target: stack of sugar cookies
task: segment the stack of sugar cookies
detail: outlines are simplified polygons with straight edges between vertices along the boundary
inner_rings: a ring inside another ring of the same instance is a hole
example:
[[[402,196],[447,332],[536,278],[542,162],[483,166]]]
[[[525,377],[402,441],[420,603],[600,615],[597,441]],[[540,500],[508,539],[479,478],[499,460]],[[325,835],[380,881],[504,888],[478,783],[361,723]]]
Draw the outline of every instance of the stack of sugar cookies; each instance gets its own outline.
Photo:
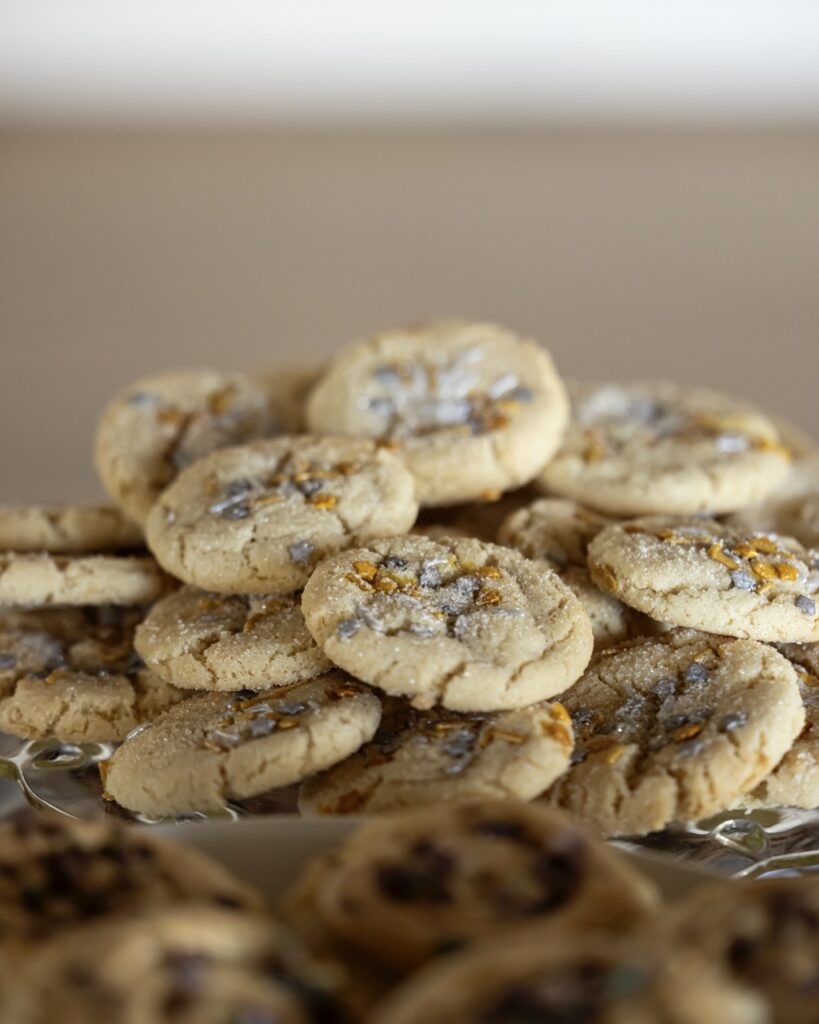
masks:
[[[450,320],[392,330],[347,347],[329,366],[243,375],[202,370],[163,374],[139,381],[112,400],[98,425],[96,463],[114,509],[7,509],[0,523],[0,602],[10,607],[0,615],[0,728],[24,738],[123,741],[102,769],[108,796],[149,818],[211,810],[297,783],[302,813],[361,814],[464,799],[506,797],[559,805],[607,834],[640,834],[738,804],[819,806],[819,552],[819,448],[792,428],[716,393],[660,383],[565,386],[544,348],[497,325]],[[153,557],[120,553],[143,538]]]

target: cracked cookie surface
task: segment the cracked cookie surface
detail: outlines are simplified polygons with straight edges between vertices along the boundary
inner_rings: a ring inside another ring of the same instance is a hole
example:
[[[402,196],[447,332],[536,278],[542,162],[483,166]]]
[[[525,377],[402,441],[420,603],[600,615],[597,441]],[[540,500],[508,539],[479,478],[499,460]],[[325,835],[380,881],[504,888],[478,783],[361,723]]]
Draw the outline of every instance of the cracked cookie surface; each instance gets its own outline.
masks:
[[[21,610],[0,619],[0,729],[24,739],[54,738],[70,743],[119,741],[139,724],[152,719],[189,695],[148,671],[132,647],[134,629],[143,614],[140,609],[105,608]]]
[[[133,605],[147,603],[159,597],[165,588],[166,582],[155,560],[150,557],[115,555],[62,555],[43,552],[34,553],[0,552],[0,605],[31,607],[55,605]]]
[[[548,353],[535,343],[497,325],[452,319],[393,329],[347,347],[335,360],[309,396],[308,423],[314,431],[365,436],[389,441],[399,446],[416,478],[421,505],[443,505],[479,499],[489,493],[510,490],[533,479],[557,448],[568,417],[568,398]]]
[[[151,670],[162,679],[182,688],[233,691],[245,689],[262,690],[315,677],[331,667],[330,661],[314,641],[305,624],[298,595],[218,595],[185,585],[153,606],[135,632],[135,647]]]
[[[757,534],[707,518],[648,517],[605,528],[589,545],[588,559],[592,578],[598,586],[658,621],[769,642],[810,642],[819,638],[819,553],[775,534]]]
[[[291,592],[303,587],[318,559],[381,535],[406,533],[414,523],[417,512],[413,478],[399,457],[365,439],[302,436],[256,442],[211,453],[183,472],[161,496],[149,515],[146,531],[149,545],[165,569],[185,582],[210,590],[231,594],[262,594]]]
[[[443,710],[417,711],[402,702],[387,702],[380,727],[373,740],[346,760],[303,783],[298,799],[301,812],[328,815],[378,813],[439,802],[486,798],[530,800],[542,793],[568,766],[574,739],[568,714],[560,704],[541,704],[518,710],[488,714],[459,714]]]
[[[348,944],[392,968],[408,971],[441,951],[527,922],[549,922],[559,929],[577,926],[616,929],[632,923],[653,907],[656,897],[652,886],[618,856],[561,816],[541,806],[492,799],[409,811],[367,823],[296,885],[284,903],[340,943]]]
[[[381,717],[381,702],[369,688],[332,671],[316,679],[258,694],[197,694],[126,739],[107,762],[105,785],[109,795],[128,809],[156,817],[196,810],[217,810],[230,798],[241,799],[297,782],[342,760],[373,737]]]
[[[154,502],[180,471],[202,456],[216,449],[282,433],[285,427],[265,384],[246,374],[205,369],[196,369],[164,373],[138,380],[114,397],[101,416],[95,439],[95,463],[103,485],[117,504],[136,522],[143,525]]]
[[[541,498],[514,512],[504,519],[498,532],[498,543],[517,549],[528,558],[545,562],[575,594],[591,620],[596,650],[602,649],[633,635],[639,627],[641,617],[613,596],[602,591],[593,583],[587,567],[587,548],[592,539],[615,520],[585,508],[573,500]]]
[[[610,835],[645,834],[681,820],[694,820],[717,813],[751,790],[779,763],[801,731],[806,719],[795,672],[789,661],[766,644],[677,629],[661,636],[627,642],[600,654],[577,684],[561,698],[572,718],[576,736],[571,769],[559,779],[543,799]]]
[[[137,548],[143,545],[142,531],[115,506],[101,504],[67,505],[36,505],[0,506],[0,551],[35,552],[48,552],[66,554],[89,553]]]
[[[780,443],[777,430],[766,417],[731,399],[706,390],[688,390],[666,382],[572,386],[573,416],[560,450],[539,476],[539,484],[549,493],[569,497],[601,511],[624,516],[658,513],[680,514],[729,512],[760,502],[784,481],[790,470],[790,452]]]
[[[452,538],[441,541],[417,536],[381,539],[368,546],[331,557],[319,565],[303,591],[302,605],[308,628],[330,659],[357,677],[395,696],[406,696],[419,709],[441,705],[455,711],[487,711],[520,707],[539,702],[567,688],[580,675],[590,658],[593,641],[590,620],[573,594],[551,571],[512,550],[475,540]]]

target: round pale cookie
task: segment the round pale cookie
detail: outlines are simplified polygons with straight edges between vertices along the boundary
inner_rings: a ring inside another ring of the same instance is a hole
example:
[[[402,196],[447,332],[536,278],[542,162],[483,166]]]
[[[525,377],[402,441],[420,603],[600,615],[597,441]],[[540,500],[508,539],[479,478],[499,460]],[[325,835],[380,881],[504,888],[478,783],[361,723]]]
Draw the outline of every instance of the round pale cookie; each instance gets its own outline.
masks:
[[[570,769],[543,798],[609,835],[643,834],[661,829],[673,821],[698,819],[717,813],[754,788],[784,756],[804,726],[805,714],[793,665],[767,644],[677,629],[658,637],[638,639],[603,652],[562,700],[571,715],[575,732],[575,748]]]
[[[127,916],[139,911],[171,905],[196,904],[235,909],[262,910],[263,903],[260,895],[195,849],[156,839],[143,830],[126,827],[110,821],[80,822],[63,816],[27,815],[0,824],[0,950],[25,953],[40,942],[102,916]]]
[[[572,931],[557,935],[549,925],[543,928],[524,927],[431,962],[390,993],[368,1020],[368,1024],[705,1024],[770,1024],[764,1001],[745,988],[734,984],[694,951],[676,949],[670,942],[636,936],[618,937]]]
[[[498,800],[417,809],[369,823],[355,832],[322,866],[319,880],[309,870],[287,901],[340,942],[364,952],[389,967],[403,971],[412,969],[438,953],[525,922],[548,922],[556,929],[584,927],[618,930],[629,926],[652,909],[657,899],[651,885],[618,854],[588,836],[565,817],[541,806]]]
[[[638,630],[640,616],[612,596],[601,591],[592,581],[586,565],[588,544],[598,532],[614,521],[567,499],[541,498],[519,509],[504,519],[498,531],[498,543],[517,549],[528,558],[543,561],[567,584],[590,617],[597,651],[627,638]]]
[[[370,689],[333,671],[319,678],[260,694],[203,694],[194,696],[126,739],[107,762],[105,785],[107,793],[125,808],[154,816],[220,809],[228,799],[244,799],[277,787],[293,784],[346,758],[374,736],[381,717],[381,702]]]
[[[794,806],[807,809],[819,808],[819,644],[781,644],[777,648],[795,667],[805,710],[805,726],[790,749],[772,772],[742,802],[742,806],[769,807]]]
[[[633,384],[579,385],[572,388],[573,417],[560,450],[539,476],[539,483],[547,492],[572,498],[601,511],[624,516],[657,513],[685,514],[705,512],[728,512],[758,503],[775,490],[789,474],[790,452],[780,444],[777,430],[766,417],[728,398],[709,391],[685,389],[666,382]]]
[[[257,374],[266,386],[286,432],[291,434],[307,432],[306,405],[309,394],[322,375],[324,368],[321,363],[291,365],[285,364],[261,369]]]
[[[68,743],[120,741],[141,722],[148,721],[187,697],[187,693],[165,682],[148,671],[132,647],[133,632],[142,615],[141,609],[101,608],[90,607],[83,609],[48,609],[18,613],[7,621],[0,620],[0,730],[25,739],[55,738]]]
[[[381,725],[373,740],[346,760],[303,784],[298,798],[302,813],[333,814],[367,814],[438,803],[484,798],[507,798],[530,800],[542,793],[568,766],[574,740],[568,714],[560,704],[540,704],[522,709],[492,714],[461,715],[441,710],[416,712],[403,701],[385,707]]]
[[[102,921],[40,945],[22,965],[5,1009],[8,1024],[82,1024],[104,1020],[108,1024],[159,1024],[164,1021],[189,1024],[341,1024],[342,1017],[320,971],[301,950],[298,941],[284,927],[262,916],[188,905],[144,913],[125,920]]]
[[[264,382],[242,373],[196,369],[163,373],[134,382],[118,394],[104,410],[97,429],[95,444],[96,467],[105,488],[117,504],[137,522],[143,525],[154,502],[180,471],[202,456],[220,448],[282,433],[284,425]]]
[[[390,330],[352,345],[338,355],[309,397],[307,411],[309,427],[316,432],[351,434],[387,440],[399,445],[416,480],[422,505],[444,505],[480,499],[486,495],[518,487],[534,478],[558,447],[568,416],[568,398],[548,353],[534,342],[497,325],[450,319]]]
[[[135,648],[156,675],[176,686],[192,689],[237,691],[242,689],[263,690],[315,677],[331,667],[329,660],[310,635],[305,624],[298,595],[216,595],[188,585],[154,604],[135,632]]]
[[[94,505],[38,505],[0,506],[0,551],[44,552],[75,554],[138,548],[143,544],[142,532],[114,506],[98,504]]]
[[[67,605],[136,605],[153,601],[161,595],[167,584],[153,558],[110,555],[61,555],[45,553],[0,552],[0,605],[30,606]]]
[[[755,534],[705,518],[649,517],[606,528],[590,543],[588,557],[592,580],[625,603],[662,622],[764,641],[805,642],[819,639],[819,553],[775,534]]]
[[[728,885],[703,886],[673,907],[666,922],[668,929],[678,943],[699,951],[737,983],[760,995],[768,1003],[771,1021],[786,1024],[814,1024],[819,1018],[819,880],[814,875],[747,881],[735,881]]]
[[[149,516],[146,531],[149,545],[164,568],[187,583],[223,593],[265,594],[291,592],[303,586],[318,559],[381,535],[406,533],[414,523],[418,511],[412,476],[397,456],[365,439],[304,436],[258,442],[213,453],[183,472],[162,495]]]
[[[506,548],[470,539],[436,541],[423,537],[388,538],[321,562],[305,588],[301,603],[309,630],[334,663],[391,695],[409,697],[415,707],[423,709],[439,704],[456,711],[487,711],[514,708],[536,703],[564,690],[580,675],[590,658],[593,641],[589,619],[570,590],[550,570]]]

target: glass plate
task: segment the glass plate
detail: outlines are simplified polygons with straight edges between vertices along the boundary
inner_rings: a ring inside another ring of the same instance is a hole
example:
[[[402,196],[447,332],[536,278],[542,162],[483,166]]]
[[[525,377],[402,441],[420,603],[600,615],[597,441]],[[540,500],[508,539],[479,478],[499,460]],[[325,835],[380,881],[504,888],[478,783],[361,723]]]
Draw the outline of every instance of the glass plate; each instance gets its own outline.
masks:
[[[727,876],[756,878],[819,872],[819,811],[784,808],[750,810],[737,808],[695,823],[677,823],[663,831],[645,836],[618,840],[616,844],[628,849],[662,854],[677,861],[703,866]],[[36,808],[55,811],[76,818],[108,816],[148,824],[208,819],[234,820],[296,811],[296,785],[239,802],[226,802],[223,808],[209,814],[195,813],[175,818],[156,819],[132,813],[104,797],[98,766],[113,752],[114,744],[66,744],[54,740],[24,741],[0,733],[0,776],[15,780],[27,802]]]

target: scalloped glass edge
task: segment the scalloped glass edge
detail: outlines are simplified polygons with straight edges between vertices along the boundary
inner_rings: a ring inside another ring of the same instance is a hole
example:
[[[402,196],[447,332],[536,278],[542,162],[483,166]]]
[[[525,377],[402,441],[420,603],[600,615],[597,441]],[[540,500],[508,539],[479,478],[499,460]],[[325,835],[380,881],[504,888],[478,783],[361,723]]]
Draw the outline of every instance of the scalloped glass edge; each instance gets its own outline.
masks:
[[[623,837],[613,843],[628,850],[660,854],[676,862],[699,865],[728,877],[755,878],[819,873],[819,810],[788,808],[747,809],[739,806],[698,822],[678,822],[665,830],[642,837]],[[52,740],[25,741],[0,733],[0,776],[15,781],[27,803],[38,810],[55,812],[78,819],[106,816],[147,825],[178,823],[201,820],[236,820],[296,812],[296,787],[273,791],[242,802],[227,802],[218,811],[158,819],[135,814],[104,798],[97,764],[109,757],[116,745],[101,743],[70,744]]]

